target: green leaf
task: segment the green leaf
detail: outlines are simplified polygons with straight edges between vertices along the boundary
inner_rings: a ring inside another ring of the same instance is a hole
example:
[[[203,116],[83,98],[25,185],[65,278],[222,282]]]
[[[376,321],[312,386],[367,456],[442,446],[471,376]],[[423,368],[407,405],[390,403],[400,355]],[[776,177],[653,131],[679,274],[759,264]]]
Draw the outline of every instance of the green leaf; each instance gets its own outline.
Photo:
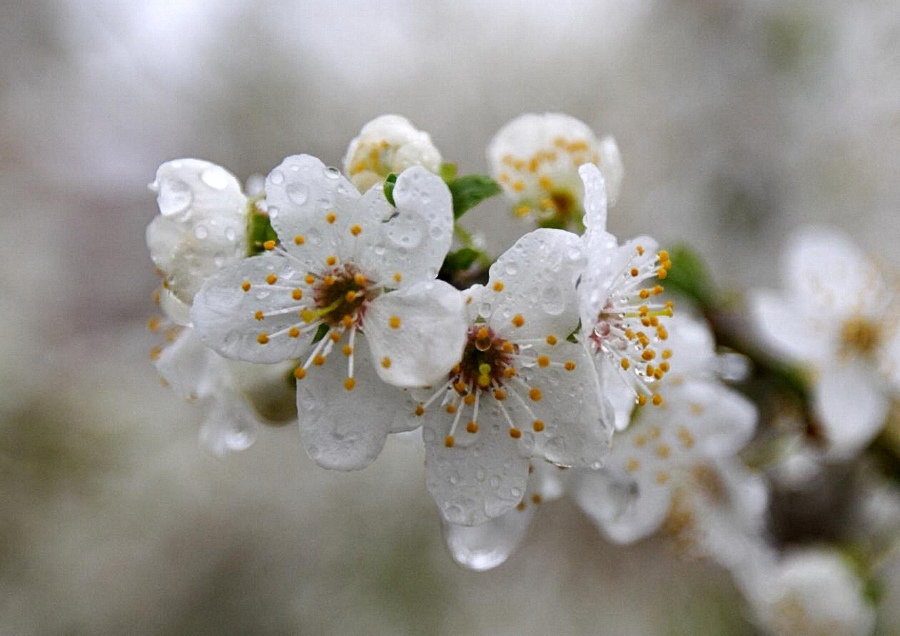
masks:
[[[384,182],[383,187],[384,193],[387,200],[392,206],[396,206],[393,196],[393,192],[396,182],[397,178],[396,174],[390,173],[386,178]]]
[[[466,175],[447,182],[452,195],[454,218],[458,219],[470,209],[485,200],[502,192],[500,185],[488,176],[482,175]]]
[[[454,252],[449,253],[445,259],[443,268],[453,272],[468,270],[479,256],[479,251],[466,247]]]
[[[439,175],[444,181],[448,183],[456,178],[458,168],[456,164],[452,163],[442,163],[439,170]]]
[[[320,341],[326,336],[330,329],[329,325],[324,323],[319,326],[313,339],[311,344],[315,344]]]
[[[265,251],[264,244],[268,241],[278,241],[278,237],[271,225],[271,221],[269,215],[258,208],[255,200],[251,200],[248,205],[247,226],[247,236],[248,240],[247,255],[252,256],[259,254]]]
[[[716,291],[708,269],[704,261],[696,252],[686,245],[679,245],[669,250],[670,258],[672,265],[664,282],[667,289],[683,294],[692,300],[702,309],[713,309],[716,301]]]

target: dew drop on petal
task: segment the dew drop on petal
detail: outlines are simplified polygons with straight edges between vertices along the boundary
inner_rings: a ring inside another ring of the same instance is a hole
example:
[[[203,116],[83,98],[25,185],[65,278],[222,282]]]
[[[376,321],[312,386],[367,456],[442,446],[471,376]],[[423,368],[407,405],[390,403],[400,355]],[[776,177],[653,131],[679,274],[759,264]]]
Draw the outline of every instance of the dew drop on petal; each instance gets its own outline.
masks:
[[[201,181],[208,186],[216,190],[222,190],[226,188],[229,181],[228,176],[224,169],[218,166],[214,166],[206,169],[201,172],[200,177]]]
[[[286,191],[289,198],[292,202],[298,205],[302,205],[306,203],[308,199],[308,189],[305,184],[298,182],[292,182],[287,186]]]
[[[269,217],[273,219],[277,217],[279,212],[279,210],[276,206],[272,205],[268,205],[267,210]]]
[[[501,478],[498,475],[494,475],[490,477],[489,484],[491,488],[495,489],[499,488],[501,482]]]
[[[230,450],[237,451],[247,450],[253,443],[255,438],[253,431],[247,428],[240,428],[229,431],[225,437],[225,444]]]
[[[565,299],[562,290],[557,286],[547,286],[541,291],[540,298],[541,307],[550,315],[559,315],[565,310]]]
[[[225,236],[228,241],[235,241],[236,239],[236,233],[234,229],[235,228],[227,228],[225,231]]]
[[[324,175],[328,178],[334,180],[338,179],[340,175],[339,171],[335,168],[331,167],[326,167],[324,170]]]
[[[320,230],[316,228],[312,228],[308,233],[306,238],[308,242],[314,245],[318,245],[322,243],[322,235]]]
[[[283,173],[279,170],[274,170],[269,176],[269,180],[276,185],[280,185],[284,182],[285,178]]]
[[[196,237],[201,240],[208,238],[208,229],[203,225],[196,225],[194,232]]]
[[[189,186],[185,182],[178,179],[165,179],[161,184],[158,196],[158,204],[160,211],[163,216],[169,216],[183,212],[190,206],[193,201],[193,195]]]
[[[510,495],[514,498],[518,499],[518,498],[522,497],[523,493],[521,489],[517,488],[512,488],[510,491]]]

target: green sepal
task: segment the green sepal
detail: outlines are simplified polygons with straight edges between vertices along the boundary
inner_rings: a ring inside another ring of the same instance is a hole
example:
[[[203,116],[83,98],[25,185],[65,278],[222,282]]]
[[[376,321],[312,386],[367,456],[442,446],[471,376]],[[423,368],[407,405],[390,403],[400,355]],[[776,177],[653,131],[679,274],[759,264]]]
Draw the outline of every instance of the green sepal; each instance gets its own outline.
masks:
[[[454,219],[458,219],[470,209],[487,199],[498,194],[502,191],[500,186],[496,181],[485,175],[467,175],[450,180],[447,184],[452,194]]]
[[[329,325],[323,323],[318,328],[312,341],[312,344],[316,344],[320,341],[326,336],[330,329]]]
[[[448,183],[455,179],[458,171],[458,166],[454,163],[448,163],[446,162],[441,164],[439,171],[439,175],[444,181]]]
[[[386,200],[393,206],[397,207],[396,206],[393,196],[393,192],[397,179],[397,175],[391,172],[386,178],[383,185],[383,189]]]
[[[479,257],[479,252],[472,248],[465,247],[448,254],[442,267],[452,272],[463,271],[469,269],[472,265]]]
[[[664,284],[668,290],[674,291],[687,297],[697,304],[700,308],[709,310],[715,307],[717,294],[707,266],[699,254],[686,245],[679,245],[669,250],[672,267],[668,272]]]
[[[578,339],[578,334],[580,333],[582,326],[580,318],[578,324],[572,332],[566,336],[565,340],[574,344],[578,344],[579,340]]]
[[[268,241],[278,241],[278,237],[271,225],[271,220],[268,214],[260,210],[256,205],[256,199],[252,199],[248,204],[247,225],[247,256],[255,256],[265,251],[264,243]]]

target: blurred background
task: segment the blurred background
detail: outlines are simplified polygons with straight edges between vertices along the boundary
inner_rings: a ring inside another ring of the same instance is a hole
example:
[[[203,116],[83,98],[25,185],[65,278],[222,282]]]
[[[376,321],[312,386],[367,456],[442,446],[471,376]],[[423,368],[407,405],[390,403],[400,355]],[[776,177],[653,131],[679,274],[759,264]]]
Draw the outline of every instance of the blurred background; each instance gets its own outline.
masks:
[[[456,566],[444,549],[437,511],[424,488],[423,455],[416,445],[394,439],[374,466],[356,475],[319,470],[304,454],[294,427],[265,429],[252,449],[222,461],[208,456],[196,444],[199,412],[162,387],[146,354],[157,338],[145,329],[156,279],[144,243],[144,228],[157,211],[148,186],[160,162],[189,155],[220,163],[242,179],[269,172],[285,155],[308,151],[335,166],[362,125],[381,113],[399,113],[430,133],[446,160],[458,162],[462,173],[486,172],[485,146],[503,123],[524,112],[566,112],[617,138],[627,170],[623,190],[609,223],[617,235],[652,234],[664,244],[686,240],[707,259],[720,284],[777,287],[777,258],[785,233],[804,222],[833,222],[890,265],[899,264],[900,215],[900,9],[894,0],[515,0],[432,2],[9,0],[0,2],[0,294],[0,634],[544,634],[754,634],[728,575],[707,562],[679,560],[664,536],[625,549],[608,544],[567,500],[544,505],[523,548],[496,571],[475,575]],[[466,217],[473,228],[490,228],[489,247],[497,254],[522,232],[498,202],[489,202]],[[893,577],[879,628],[881,634],[900,633],[900,581]]]

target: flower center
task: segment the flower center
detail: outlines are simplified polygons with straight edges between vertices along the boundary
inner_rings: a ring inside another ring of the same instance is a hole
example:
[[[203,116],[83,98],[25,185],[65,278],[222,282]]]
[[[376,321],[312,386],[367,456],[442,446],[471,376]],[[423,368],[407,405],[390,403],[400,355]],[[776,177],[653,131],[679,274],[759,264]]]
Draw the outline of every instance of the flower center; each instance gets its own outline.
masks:
[[[468,340],[459,363],[451,372],[450,378],[456,386],[471,387],[472,391],[484,392],[494,386],[502,386],[511,375],[515,373],[512,358],[518,351],[518,347],[494,333],[490,328],[483,324],[475,324],[468,329]]]
[[[312,286],[313,297],[316,309],[306,309],[301,317],[307,322],[319,320],[332,327],[340,325],[346,328],[348,324],[359,327],[368,304],[377,294],[369,280],[351,262],[325,271]]]
[[[869,320],[862,318],[854,318],[846,321],[842,326],[840,338],[842,351],[847,354],[854,353],[865,356],[872,355],[881,343],[881,329],[879,325]]]

